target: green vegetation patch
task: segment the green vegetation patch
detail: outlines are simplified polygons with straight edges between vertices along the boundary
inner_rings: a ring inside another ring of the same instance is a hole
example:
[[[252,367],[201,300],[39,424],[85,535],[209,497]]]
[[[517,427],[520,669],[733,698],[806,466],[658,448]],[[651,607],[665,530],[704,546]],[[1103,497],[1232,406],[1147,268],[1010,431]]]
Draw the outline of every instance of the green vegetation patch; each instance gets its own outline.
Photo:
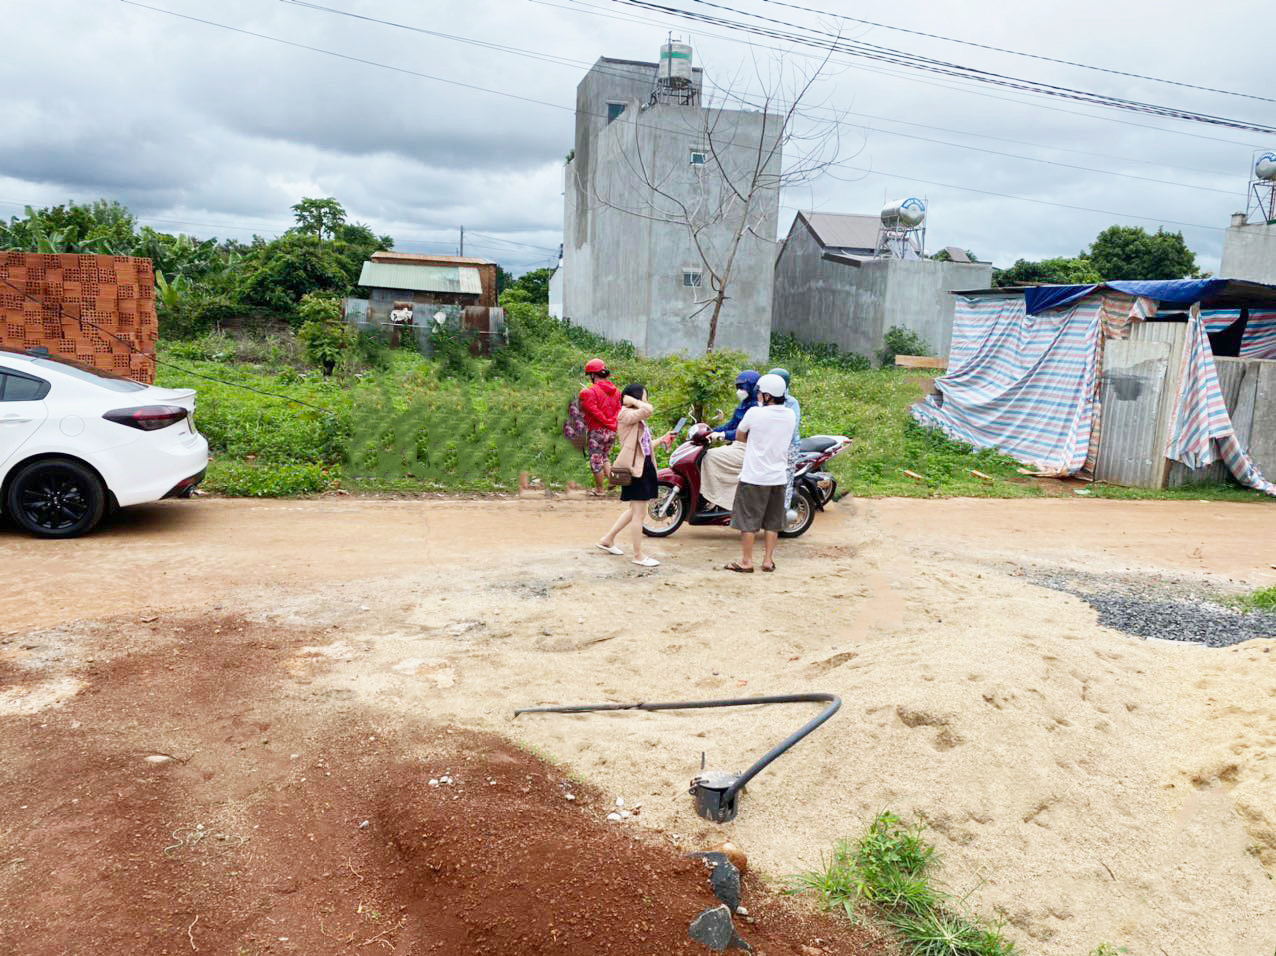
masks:
[[[1263,589],[1257,590],[1251,593],[1237,597],[1234,602],[1237,607],[1245,611],[1258,611],[1272,613],[1276,613],[1276,585]]]
[[[909,956],[1015,956],[1020,950],[1003,934],[1002,927],[973,914],[965,900],[940,889],[929,873],[936,861],[935,847],[925,840],[923,826],[905,824],[896,814],[886,811],[879,814],[858,842],[840,841],[822,869],[795,877],[795,892],[815,892],[826,909],[839,910],[854,921],[865,906],[897,933],[902,951]]]

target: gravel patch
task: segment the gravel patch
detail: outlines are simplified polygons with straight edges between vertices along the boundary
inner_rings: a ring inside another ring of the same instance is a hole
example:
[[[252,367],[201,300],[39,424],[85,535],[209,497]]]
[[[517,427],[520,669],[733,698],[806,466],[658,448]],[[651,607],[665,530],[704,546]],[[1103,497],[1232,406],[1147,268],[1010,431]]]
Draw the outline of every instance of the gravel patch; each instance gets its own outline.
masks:
[[[1276,638],[1276,614],[1264,612],[1243,612],[1221,602],[1231,593],[1196,582],[1189,584],[1164,578],[1151,578],[1135,575],[1099,576],[1078,571],[1025,572],[1025,577],[1036,584],[1076,596],[1086,601],[1096,610],[1101,625],[1138,637],[1197,643],[1212,647],[1226,647],[1256,638]]]

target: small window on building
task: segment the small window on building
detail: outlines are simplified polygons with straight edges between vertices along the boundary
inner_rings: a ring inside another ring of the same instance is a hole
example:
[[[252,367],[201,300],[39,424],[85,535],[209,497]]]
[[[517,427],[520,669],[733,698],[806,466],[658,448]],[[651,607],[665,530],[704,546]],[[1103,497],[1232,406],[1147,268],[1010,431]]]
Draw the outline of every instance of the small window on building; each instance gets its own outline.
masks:
[[[700,149],[692,149],[690,152],[690,165],[698,167],[703,167],[707,162],[707,151]]]
[[[700,288],[702,285],[702,270],[698,269],[684,269],[682,275],[682,283],[685,288]]]
[[[607,105],[607,123],[609,124],[620,116],[626,108],[626,104],[622,102],[609,102]]]

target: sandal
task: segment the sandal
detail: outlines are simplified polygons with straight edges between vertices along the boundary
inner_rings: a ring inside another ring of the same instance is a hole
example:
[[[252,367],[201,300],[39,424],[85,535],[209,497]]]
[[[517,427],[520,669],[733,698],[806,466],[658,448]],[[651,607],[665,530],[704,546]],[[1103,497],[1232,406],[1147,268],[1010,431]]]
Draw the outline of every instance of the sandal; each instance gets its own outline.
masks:
[[[774,572],[776,570],[776,566],[773,562],[769,567],[765,563],[761,565],[761,571],[768,573]]]
[[[746,567],[741,565],[737,562],[733,561],[725,565],[725,569],[729,571],[741,573],[754,573],[754,567]]]

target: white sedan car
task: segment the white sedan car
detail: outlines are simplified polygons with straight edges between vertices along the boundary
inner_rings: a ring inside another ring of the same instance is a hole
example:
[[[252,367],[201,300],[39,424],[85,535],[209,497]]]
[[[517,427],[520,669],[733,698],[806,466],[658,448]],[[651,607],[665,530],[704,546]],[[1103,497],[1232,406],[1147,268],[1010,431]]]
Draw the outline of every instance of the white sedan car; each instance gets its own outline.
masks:
[[[25,354],[0,350],[0,509],[23,530],[45,537],[70,538],[90,531],[109,509],[188,495],[204,476],[208,462],[208,443],[194,427],[195,391],[152,387],[33,350]]]

